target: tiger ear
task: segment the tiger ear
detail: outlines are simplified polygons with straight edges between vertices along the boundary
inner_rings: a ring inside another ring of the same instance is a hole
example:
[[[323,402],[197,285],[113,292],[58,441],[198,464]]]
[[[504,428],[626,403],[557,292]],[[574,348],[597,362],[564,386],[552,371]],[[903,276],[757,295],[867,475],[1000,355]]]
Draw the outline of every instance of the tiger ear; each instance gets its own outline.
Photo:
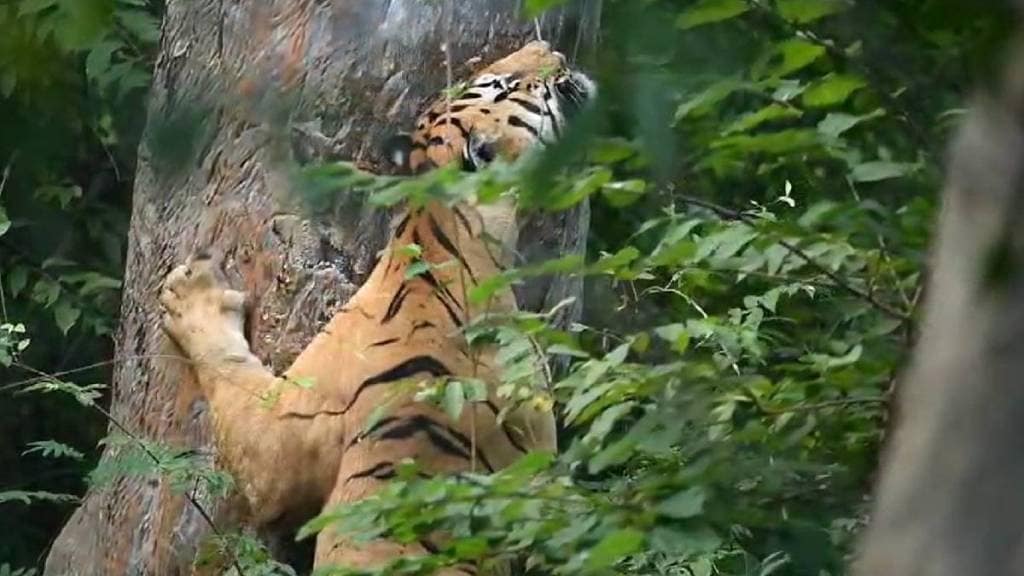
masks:
[[[384,143],[381,150],[391,163],[399,172],[408,173],[412,173],[411,164],[411,157],[413,149],[413,142],[411,136],[406,133],[398,133],[388,138]]]

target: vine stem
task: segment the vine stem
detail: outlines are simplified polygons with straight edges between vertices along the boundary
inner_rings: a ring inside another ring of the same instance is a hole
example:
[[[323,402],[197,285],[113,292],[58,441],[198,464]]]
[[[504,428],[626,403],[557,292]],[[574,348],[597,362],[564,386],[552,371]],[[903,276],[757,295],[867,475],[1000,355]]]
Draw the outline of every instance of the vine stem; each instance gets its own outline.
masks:
[[[911,316],[905,312],[898,310],[879,300],[871,293],[860,289],[847,282],[837,274],[820,263],[802,249],[788,240],[780,239],[778,243],[791,253],[802,259],[810,266],[825,276],[838,287],[863,300],[885,314],[902,322],[907,322],[911,320]],[[723,219],[737,221],[756,229],[757,221],[748,215],[736,210],[719,205],[709,201],[685,195],[677,195],[678,199],[687,204],[707,209],[713,212]]]

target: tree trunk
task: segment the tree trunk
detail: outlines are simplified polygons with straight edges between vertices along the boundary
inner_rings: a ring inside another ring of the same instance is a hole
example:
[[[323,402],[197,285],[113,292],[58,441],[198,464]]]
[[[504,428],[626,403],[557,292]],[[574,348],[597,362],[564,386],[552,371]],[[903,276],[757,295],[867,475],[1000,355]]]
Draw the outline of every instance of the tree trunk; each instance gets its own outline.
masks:
[[[900,424],[886,457],[871,525],[855,573],[862,576],[947,576],[970,574],[999,576],[1024,573],[1024,396],[1024,148],[1024,44],[1020,39],[1005,61],[1011,65],[1001,89],[977,99],[953,148],[922,334],[912,367],[901,391]]]
[[[211,453],[206,403],[180,363],[159,356],[169,351],[159,325],[156,291],[165,273],[194,250],[207,250],[224,255],[235,286],[245,288],[253,303],[248,329],[254,351],[277,371],[284,367],[362,283],[384,241],[388,215],[364,208],[356,196],[333,211],[308,218],[298,215],[299,192],[288,177],[291,158],[347,158],[373,170],[381,166],[377,146],[392,132],[409,129],[416,112],[446,85],[446,45],[455,79],[468,75],[468,62],[479,56],[486,63],[517,48],[538,32],[573,59],[593,47],[601,0],[578,0],[536,22],[520,19],[516,0],[266,0],[258,2],[227,2],[223,0],[170,0],[152,89],[149,123],[139,157],[111,406],[114,418],[134,435]],[[91,490],[52,546],[45,574],[189,574],[201,540],[211,531],[198,510],[160,478],[127,477]],[[528,254],[551,255],[582,251],[586,236],[587,208],[526,221],[522,250]],[[538,311],[582,290],[577,280],[556,279],[534,284],[519,294],[521,307]],[[230,523],[232,506],[195,492],[217,523]],[[579,305],[566,310],[564,321],[575,320]]]

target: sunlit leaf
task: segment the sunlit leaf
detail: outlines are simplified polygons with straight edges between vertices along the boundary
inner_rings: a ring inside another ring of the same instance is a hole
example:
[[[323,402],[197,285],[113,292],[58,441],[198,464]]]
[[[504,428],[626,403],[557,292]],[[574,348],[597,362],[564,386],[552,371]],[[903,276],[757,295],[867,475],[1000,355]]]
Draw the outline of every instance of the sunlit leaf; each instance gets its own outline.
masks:
[[[744,13],[750,8],[746,0],[700,0],[681,14],[675,22],[678,27],[685,30],[699,26],[731,19]]]
[[[856,91],[866,86],[866,81],[862,77],[846,74],[831,73],[805,90],[802,95],[802,102],[805,106],[814,107],[823,107],[839,105],[846,101]]]
[[[849,3],[844,0],[776,0],[776,7],[783,18],[800,24],[814,21],[826,16],[841,12],[849,7]]]
[[[912,173],[919,167],[915,164],[900,163],[883,161],[874,161],[855,165],[851,171],[850,176],[853,181],[865,183],[903,177]]]
[[[659,503],[656,509],[659,514],[673,518],[690,518],[701,514],[706,496],[704,489],[698,486],[689,488],[679,492]]]
[[[590,550],[585,562],[585,568],[589,570],[595,570],[613,565],[628,555],[638,551],[644,542],[644,534],[637,530],[629,528],[623,528],[608,534]]]

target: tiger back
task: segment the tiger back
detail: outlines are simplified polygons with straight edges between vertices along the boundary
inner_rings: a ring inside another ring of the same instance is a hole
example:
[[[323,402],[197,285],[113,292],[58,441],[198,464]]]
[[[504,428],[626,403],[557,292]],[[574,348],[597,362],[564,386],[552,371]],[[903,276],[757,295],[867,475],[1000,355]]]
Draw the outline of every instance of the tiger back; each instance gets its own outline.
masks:
[[[345,373],[325,389],[339,391],[338,403],[344,411],[346,436],[340,469],[329,505],[362,499],[379,489],[382,483],[396,475],[396,465],[405,458],[414,459],[424,475],[464,471],[493,472],[507,466],[530,450],[556,450],[554,417],[549,409],[521,404],[499,422],[498,415],[507,402],[490,389],[486,402],[468,404],[457,421],[452,421],[440,408],[413,400],[415,389],[408,384],[428,378],[471,378],[494,384],[498,375],[492,350],[471,350],[461,330],[484,310],[471,304],[466,296],[478,282],[501,272],[500,256],[486,238],[498,238],[514,245],[516,210],[510,201],[487,207],[433,203],[403,215],[386,250],[367,281],[325,331],[346,334],[336,352]],[[459,93],[440,98],[417,119],[416,130],[394,148],[392,158],[408,171],[414,173],[457,162],[466,170],[475,170],[500,157],[511,161],[531,148],[555,141],[571,115],[595,95],[594,85],[585,75],[567,68],[565,58],[542,42],[533,42],[475,75]],[[376,565],[396,555],[433,550],[431,542],[422,541],[418,550],[385,541],[360,547],[335,541],[328,549],[318,545],[318,562],[360,566]],[[517,308],[511,290],[503,290],[485,305],[488,312],[512,312]],[[366,424],[380,406],[387,406],[386,414],[367,429]],[[427,263],[414,274],[407,274],[413,262]],[[404,248],[411,244],[420,247],[416,255]],[[292,371],[302,373],[301,357]],[[467,566],[460,571],[476,573]]]

